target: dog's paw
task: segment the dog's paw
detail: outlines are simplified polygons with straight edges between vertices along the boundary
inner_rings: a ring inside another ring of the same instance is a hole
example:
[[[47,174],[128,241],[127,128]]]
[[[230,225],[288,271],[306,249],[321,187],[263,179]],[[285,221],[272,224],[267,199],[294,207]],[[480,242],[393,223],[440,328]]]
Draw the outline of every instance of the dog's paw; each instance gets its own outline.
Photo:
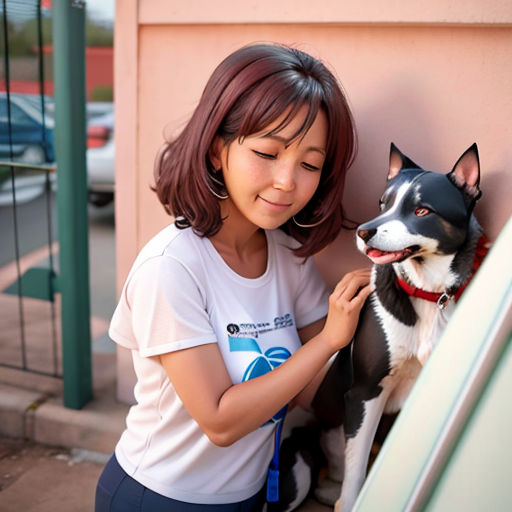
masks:
[[[324,478],[315,490],[315,496],[317,500],[321,503],[332,507],[339,498],[341,491],[341,482],[334,481],[328,478]]]

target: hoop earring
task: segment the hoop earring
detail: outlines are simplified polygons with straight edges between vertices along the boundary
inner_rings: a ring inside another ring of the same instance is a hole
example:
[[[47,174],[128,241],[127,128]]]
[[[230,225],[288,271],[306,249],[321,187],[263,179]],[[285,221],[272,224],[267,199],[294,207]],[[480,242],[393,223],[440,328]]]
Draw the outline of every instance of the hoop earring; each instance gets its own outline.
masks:
[[[225,200],[229,198],[229,195],[226,191],[226,195],[222,195],[215,191],[213,187],[208,183],[208,178],[206,181],[206,185],[208,189],[212,195],[220,200]],[[208,173],[208,177],[211,179],[214,184],[218,186],[222,187],[226,186],[222,182],[213,175],[210,173]]]
[[[325,217],[317,222],[309,224],[303,224],[298,222],[295,218],[295,216],[292,216],[292,220],[298,227],[305,228],[310,228],[315,227],[323,223],[326,219]]]

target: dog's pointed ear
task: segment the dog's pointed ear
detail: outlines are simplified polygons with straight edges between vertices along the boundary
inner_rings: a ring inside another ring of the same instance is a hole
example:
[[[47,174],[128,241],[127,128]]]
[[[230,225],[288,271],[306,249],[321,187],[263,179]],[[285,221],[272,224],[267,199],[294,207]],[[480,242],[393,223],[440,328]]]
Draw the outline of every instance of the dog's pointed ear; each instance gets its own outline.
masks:
[[[464,191],[467,194],[474,200],[478,199],[482,195],[479,187],[480,175],[480,167],[478,149],[477,144],[475,143],[466,150],[456,163],[451,172],[447,174],[448,177],[453,184]]]
[[[396,145],[392,142],[390,146],[389,171],[387,179],[390,180],[397,176],[399,172],[403,169],[421,169],[421,167],[416,164],[410,159],[401,152]]]

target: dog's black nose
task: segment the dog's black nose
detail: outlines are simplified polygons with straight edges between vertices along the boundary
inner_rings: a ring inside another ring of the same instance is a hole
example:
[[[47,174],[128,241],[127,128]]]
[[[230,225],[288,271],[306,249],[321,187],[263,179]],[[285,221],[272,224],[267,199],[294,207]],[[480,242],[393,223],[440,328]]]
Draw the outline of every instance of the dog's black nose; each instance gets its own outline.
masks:
[[[366,242],[372,238],[375,234],[377,230],[375,229],[357,229],[357,234],[362,240]]]

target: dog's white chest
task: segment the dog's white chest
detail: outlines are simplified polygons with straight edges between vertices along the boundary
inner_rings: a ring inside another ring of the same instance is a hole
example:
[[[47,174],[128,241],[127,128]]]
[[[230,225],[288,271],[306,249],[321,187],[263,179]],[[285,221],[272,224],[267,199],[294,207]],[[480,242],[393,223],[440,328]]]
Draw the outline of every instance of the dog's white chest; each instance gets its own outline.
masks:
[[[375,304],[375,309],[380,320],[385,334],[389,353],[390,373],[381,384],[386,390],[387,397],[385,411],[389,413],[396,412],[400,410],[420,372],[434,348],[437,344],[446,326],[449,317],[453,311],[453,303],[441,311],[436,304],[419,299],[413,299],[413,304],[418,317],[415,326],[407,326],[400,322],[379,303]]]
[[[406,326],[398,320],[391,314],[377,301],[374,305],[384,331],[389,350],[391,367],[396,368],[401,366],[404,361],[415,357],[423,366],[440,338],[454,309],[454,305],[450,303],[444,310],[440,310],[436,304],[422,299],[413,298],[412,302],[417,315],[417,320],[415,326]]]
[[[445,309],[441,310],[436,303],[429,302],[422,299],[413,299],[413,304],[418,316],[417,325],[413,327],[415,334],[415,345],[413,349],[413,353],[423,366],[430,355],[433,349],[437,344],[441,336],[454,309],[453,304],[449,304]]]

